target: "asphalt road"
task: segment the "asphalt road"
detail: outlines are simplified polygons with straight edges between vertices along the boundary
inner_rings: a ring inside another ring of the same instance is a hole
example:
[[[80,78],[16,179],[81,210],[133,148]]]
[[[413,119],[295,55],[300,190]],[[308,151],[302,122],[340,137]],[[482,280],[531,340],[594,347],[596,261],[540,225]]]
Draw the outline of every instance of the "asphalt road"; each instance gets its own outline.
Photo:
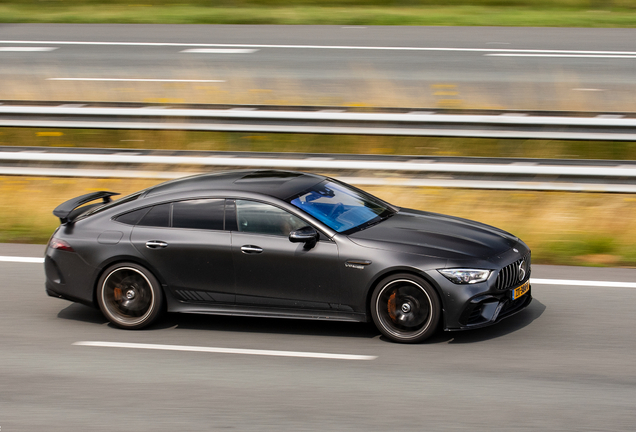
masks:
[[[636,289],[534,284],[534,301],[527,310],[492,327],[468,332],[444,333],[421,345],[397,345],[382,339],[372,327],[362,324],[173,315],[147,331],[123,331],[109,326],[97,310],[45,296],[42,264],[0,262],[0,390],[0,428],[4,431],[200,431],[207,430],[278,431],[324,430],[533,431],[633,431],[636,418],[636,334],[633,330]],[[79,340],[376,356],[374,360],[348,360],[115,348],[72,345]],[[532,278],[634,282],[636,270],[535,266]],[[42,256],[43,246],[0,245],[0,256]]]
[[[626,111],[635,109],[632,95],[636,89],[636,29],[499,28],[481,27],[233,26],[194,25],[82,25],[60,24],[1,24],[0,29],[0,99],[94,100],[229,103],[341,104],[428,107],[452,107]]]

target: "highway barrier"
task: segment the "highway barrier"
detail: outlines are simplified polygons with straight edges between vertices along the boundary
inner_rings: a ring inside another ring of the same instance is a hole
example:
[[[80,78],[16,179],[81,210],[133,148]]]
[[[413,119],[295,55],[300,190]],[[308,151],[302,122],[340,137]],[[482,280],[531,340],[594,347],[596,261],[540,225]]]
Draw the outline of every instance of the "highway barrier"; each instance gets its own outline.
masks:
[[[95,128],[120,129],[211,131],[273,133],[295,133],[419,136],[579,140],[636,141],[636,118],[633,113],[521,112],[517,111],[465,110],[430,110],[406,108],[379,108],[369,109],[334,107],[300,107],[213,105],[153,105],[129,103],[93,103],[0,101],[0,127]]]
[[[618,193],[636,193],[636,161],[562,160],[537,159],[489,158],[323,154],[225,152],[100,149],[29,147],[0,147],[0,175],[60,176],[67,177],[136,178],[170,179],[205,172],[244,168],[284,169],[311,171],[332,175],[358,185],[420,186],[495,189],[613,192]]]

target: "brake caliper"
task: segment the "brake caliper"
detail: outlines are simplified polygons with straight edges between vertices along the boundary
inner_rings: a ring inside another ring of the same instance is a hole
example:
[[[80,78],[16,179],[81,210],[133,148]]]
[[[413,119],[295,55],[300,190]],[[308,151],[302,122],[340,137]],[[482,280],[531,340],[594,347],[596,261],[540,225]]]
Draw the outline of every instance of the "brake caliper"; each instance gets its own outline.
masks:
[[[396,319],[396,313],[395,315],[396,308],[396,292],[393,292],[389,298],[387,305],[388,311],[390,317],[394,322]]]

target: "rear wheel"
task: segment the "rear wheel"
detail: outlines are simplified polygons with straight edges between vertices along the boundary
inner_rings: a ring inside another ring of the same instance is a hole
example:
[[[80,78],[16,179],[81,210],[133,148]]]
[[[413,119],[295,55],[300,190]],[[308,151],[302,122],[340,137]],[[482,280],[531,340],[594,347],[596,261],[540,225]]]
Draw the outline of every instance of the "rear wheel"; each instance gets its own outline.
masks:
[[[441,307],[437,294],[430,284],[416,276],[408,274],[396,274],[382,280],[375,288],[371,301],[371,312],[374,323],[380,332],[392,341],[404,343],[418,343],[432,336],[435,332],[441,316]]]
[[[139,329],[147,326],[157,319],[161,311],[163,301],[163,297],[160,286],[156,278],[145,268],[133,263],[121,263],[109,267],[104,273],[97,284],[97,298],[100,309],[107,319],[116,326],[127,329]]]

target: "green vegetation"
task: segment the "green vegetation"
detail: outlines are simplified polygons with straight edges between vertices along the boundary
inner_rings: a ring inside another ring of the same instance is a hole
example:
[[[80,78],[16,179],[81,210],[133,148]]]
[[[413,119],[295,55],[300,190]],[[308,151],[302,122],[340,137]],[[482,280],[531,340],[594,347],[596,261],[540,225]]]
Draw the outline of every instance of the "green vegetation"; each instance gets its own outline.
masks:
[[[489,26],[547,26],[582,27],[636,27],[636,0],[429,0],[292,0],[223,0],[217,1],[191,0],[183,3],[167,0],[145,0],[134,2],[127,0],[98,1],[94,0],[0,0],[0,22],[9,23],[27,22],[36,23],[62,22],[67,23],[164,23],[187,24],[322,24],[345,25],[446,25]]]
[[[533,259],[535,263],[626,266],[636,266],[636,248],[629,233],[636,233],[636,197],[623,194],[535,192],[529,191],[492,191],[432,188],[380,187],[364,186],[367,190],[395,204],[473,219],[505,229],[524,239],[533,248]],[[0,132],[0,145],[74,147],[127,148],[178,150],[193,150],[358,153],[426,155],[448,156],[582,158],[636,160],[636,143],[617,143],[412,137],[340,136],[315,135],[216,133],[211,132],[99,130],[2,128]],[[0,177],[0,242],[45,243],[59,221],[51,214],[53,208],[67,199],[95,190],[113,190],[125,194],[156,184],[160,180],[142,179],[86,179],[19,177]]]
[[[636,232],[636,199],[632,195],[592,193],[567,193],[551,192],[444,189],[437,188],[373,187],[365,186],[364,189],[394,204],[473,219],[502,228],[520,237],[533,249],[533,263],[605,266],[636,266],[636,246],[628,233]],[[58,204],[75,196],[99,190],[113,190],[125,195],[161,182],[157,180],[135,179],[88,179],[21,177],[0,177],[0,242],[33,243],[45,244],[59,222],[51,213]]]
[[[179,3],[174,0],[20,0],[0,0],[0,23],[123,23],[401,25],[534,26],[591,27],[636,27],[636,0],[254,0],[191,0]],[[636,233],[636,197],[618,194],[500,191],[390,187],[364,187],[394,204],[470,218],[503,228],[519,236],[532,247],[534,263],[636,266],[636,248],[629,233]],[[0,128],[0,146],[104,147],[179,150],[262,151],[312,153],[353,153],[458,156],[636,160],[636,143],[611,143],[537,140],[463,139],[428,137],[393,137],[220,133],[207,132]],[[114,190],[125,194],[156,184],[157,180],[0,177],[0,242],[45,243],[59,222],[50,211],[63,200],[95,190]],[[206,103],[232,102],[297,104],[279,89],[275,92],[240,83],[241,92],[216,88],[195,88],[174,85],[162,88],[171,98]],[[157,93],[154,89],[122,88],[108,90],[119,100],[144,100]],[[463,107],[499,106],[498,101],[484,102],[484,94],[471,95],[470,89],[462,89]],[[414,106],[446,106],[430,95],[426,100],[417,99]],[[630,99],[622,102],[612,101],[612,109],[632,110],[634,102]],[[22,98],[25,84],[5,82],[5,93],[15,88]],[[388,105],[411,106],[411,99],[395,97]],[[319,103],[347,105],[350,98]],[[43,95],[39,86],[38,98],[60,98],[54,93]],[[93,100],[104,100],[103,95],[93,89]],[[86,88],[78,86],[80,99],[86,97]],[[354,102],[374,105],[374,99]]]
[[[636,160],[636,142],[617,142],[464,138],[337,135],[301,134],[271,134],[212,132],[75,129],[0,128],[0,146],[31,146],[138,149],[270,152],[329,153],[418,155],[484,157]]]

